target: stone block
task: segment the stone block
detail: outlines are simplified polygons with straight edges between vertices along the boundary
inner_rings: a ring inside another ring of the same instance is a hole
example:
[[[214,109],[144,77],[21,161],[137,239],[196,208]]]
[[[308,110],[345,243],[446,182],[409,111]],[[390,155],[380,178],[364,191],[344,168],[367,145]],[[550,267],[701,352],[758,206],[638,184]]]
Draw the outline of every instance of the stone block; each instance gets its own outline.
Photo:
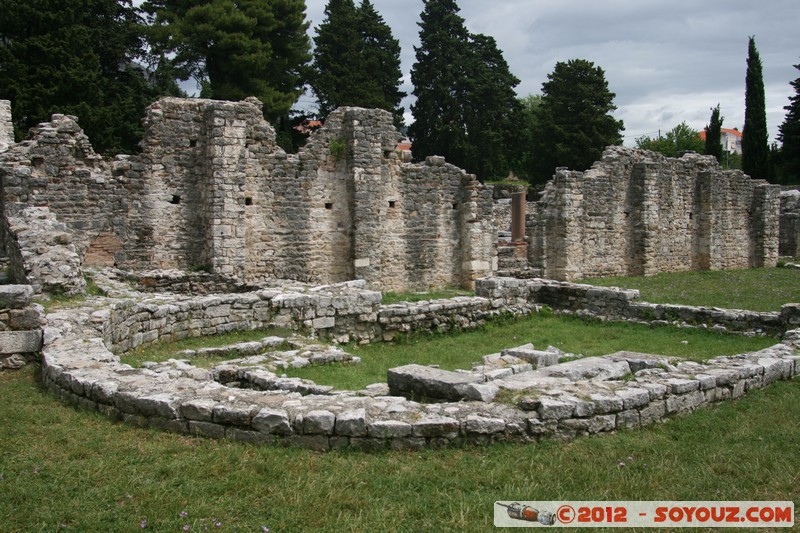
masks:
[[[641,423],[643,426],[657,421],[663,419],[666,414],[666,402],[663,400],[658,400],[650,403],[650,404],[643,407],[639,410]]]
[[[419,398],[432,398],[458,401],[467,398],[467,386],[471,384],[483,383],[483,376],[474,374],[454,372],[414,364],[391,369],[387,373],[387,379],[391,394]]]
[[[705,401],[705,394],[699,390],[699,384],[697,390],[684,394],[667,396],[666,401],[666,410],[669,415],[692,410],[702,405]],[[744,382],[742,382],[742,388],[744,388]]]
[[[206,422],[211,422],[213,419],[213,411],[218,402],[208,399],[194,399],[183,403],[180,408],[180,412],[183,417],[190,420]]]
[[[458,437],[460,426],[458,420],[447,417],[427,417],[415,422],[412,426],[412,435],[416,437],[425,437],[429,438],[436,437],[443,437],[452,439]]]
[[[367,435],[366,414],[365,409],[354,409],[356,410],[345,411],[336,416],[335,431],[336,435],[352,437],[362,437]]]
[[[336,417],[332,412],[325,410],[316,410],[306,413],[303,417],[303,423],[302,428],[304,434],[315,434],[332,435],[335,425]]]
[[[470,415],[466,418],[465,425],[465,429],[467,433],[488,434],[500,433],[504,431],[506,426],[505,420],[496,418],[487,418],[475,415]]]
[[[392,439],[411,436],[412,428],[411,424],[399,421],[388,420],[386,421],[379,421],[368,424],[367,428],[369,436],[373,438],[388,438]]]
[[[558,420],[571,417],[575,410],[575,403],[556,400],[548,397],[541,397],[539,400],[539,405],[538,409],[539,417],[543,420]]]
[[[622,411],[616,414],[616,425],[617,429],[635,428],[641,426],[640,412],[634,408],[630,410]]]
[[[635,409],[647,405],[650,400],[650,396],[649,391],[643,388],[627,388],[616,391],[615,395],[623,400],[623,409],[626,410]]]
[[[0,355],[4,355],[30,353],[39,352],[42,347],[42,330],[34,330],[32,331],[8,331],[0,332]]]
[[[256,430],[265,433],[279,435],[288,435],[292,433],[292,430],[288,415],[285,411],[263,408],[252,418],[251,426]]]
[[[623,398],[614,396],[609,396],[602,394],[590,394],[590,399],[595,405],[595,413],[599,415],[604,414],[615,413],[623,410],[624,406],[624,402]]]
[[[0,285],[0,309],[21,309],[29,306],[34,294],[33,288],[29,285]]]

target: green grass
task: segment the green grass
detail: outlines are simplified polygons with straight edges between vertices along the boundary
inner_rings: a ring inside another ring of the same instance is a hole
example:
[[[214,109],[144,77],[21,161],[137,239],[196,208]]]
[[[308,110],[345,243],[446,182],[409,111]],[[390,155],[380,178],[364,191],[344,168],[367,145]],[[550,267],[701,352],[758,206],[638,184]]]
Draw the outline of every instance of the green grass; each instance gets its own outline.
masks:
[[[120,356],[120,362],[136,367],[147,361],[162,362],[172,358],[184,358],[176,353],[183,350],[196,350],[202,348],[220,347],[243,342],[257,341],[269,336],[278,336],[287,338],[295,334],[291,330],[280,328],[269,328],[257,330],[238,331],[214,336],[191,338],[170,342],[159,342],[141,347]],[[191,360],[195,366],[203,367],[219,363],[224,357],[209,358],[205,357],[198,357]],[[242,356],[231,352],[230,358],[237,358]]]
[[[494,500],[791,500],[800,508],[800,425],[791,422],[800,419],[800,381],[776,383],[735,402],[703,410],[656,426],[564,444],[550,441],[537,444],[371,454],[340,452],[321,454],[292,448],[258,447],[223,441],[213,441],[133,428],[66,406],[39,388],[32,370],[0,375],[0,529],[6,532],[57,531],[139,532],[142,519],[148,521],[144,531],[179,532],[187,524],[192,531],[255,532],[267,527],[273,532],[492,531]]]
[[[615,286],[640,290],[641,300],[656,303],[669,303],[700,306],[708,306],[759,311],[777,311],[786,303],[800,302],[800,270],[776,268],[721,271],[701,271],[661,274],[649,277],[588,278],[579,282],[605,286]]]
[[[415,363],[424,365],[437,364],[446,369],[468,369],[480,362],[482,356],[531,342],[539,349],[546,349],[550,344],[565,352],[590,356],[603,355],[623,350],[674,356],[695,360],[702,360],[721,355],[730,355],[762,349],[778,342],[775,338],[752,338],[715,332],[671,327],[651,327],[625,323],[606,323],[580,320],[575,317],[533,316],[515,320],[504,319],[493,322],[480,330],[451,335],[431,336],[413,335],[403,342],[392,344],[378,343],[364,346],[350,345],[344,348],[349,352],[362,358],[359,365],[327,365],[286,371],[290,376],[311,379],[317,383],[343,389],[360,389],[371,383],[386,382],[386,372],[389,368]]]
[[[385,305],[408,302],[417,302],[429,300],[446,299],[452,298],[458,296],[475,296],[474,292],[456,288],[445,288],[439,290],[427,292],[402,292],[404,293],[389,292],[383,293],[381,303]]]

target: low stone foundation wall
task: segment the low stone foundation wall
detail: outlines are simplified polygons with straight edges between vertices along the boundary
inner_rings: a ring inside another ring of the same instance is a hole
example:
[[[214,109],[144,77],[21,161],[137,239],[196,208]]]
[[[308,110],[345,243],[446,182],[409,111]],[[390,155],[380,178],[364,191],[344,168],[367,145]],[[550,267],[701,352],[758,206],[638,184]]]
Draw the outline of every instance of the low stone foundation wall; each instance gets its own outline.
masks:
[[[213,379],[213,372],[159,371],[120,364],[118,357],[109,351],[102,337],[110,336],[118,348],[126,347],[125,328],[144,323],[164,339],[171,315],[177,317],[173,325],[196,322],[197,332],[222,326],[215,319],[234,315],[240,307],[250,313],[257,308],[278,309],[277,316],[298,317],[327,300],[299,294],[264,294],[196,298],[182,303],[159,305],[143,303],[107,309],[108,300],[89,300],[85,306],[48,314],[43,355],[43,384],[68,402],[130,424],[193,435],[236,440],[261,444],[289,444],[321,451],[338,449],[373,450],[393,449],[408,450],[466,444],[486,444],[503,441],[528,442],[551,438],[563,440],[641,426],[715,402],[732,399],[781,379],[790,379],[800,373],[800,331],[787,332],[785,342],[755,353],[714,359],[702,364],[625,353],[558,364],[543,369],[496,375],[493,381],[473,372],[470,392],[461,401],[425,404],[389,394],[385,386],[357,391],[335,391],[303,395],[298,392],[233,388]],[[273,380],[275,375],[252,365],[239,370],[266,382]],[[144,331],[127,332],[145,342]],[[331,318],[315,315],[305,322]],[[345,307],[342,316],[351,316]]]
[[[633,321],[654,324],[673,324],[685,326],[712,328],[725,331],[753,334],[775,335],[800,326],[800,304],[786,304],[780,312],[759,312],[668,304],[656,304],[636,301],[639,297],[639,291],[595,286],[539,279],[525,280],[510,278],[484,278],[476,284],[476,294],[491,300],[492,309],[526,308],[535,305],[547,305],[557,312],[588,316],[611,321]]]
[[[0,369],[18,369],[29,363],[38,361],[42,345],[42,328],[44,322],[40,309],[32,304],[33,288],[27,285],[0,285]]]

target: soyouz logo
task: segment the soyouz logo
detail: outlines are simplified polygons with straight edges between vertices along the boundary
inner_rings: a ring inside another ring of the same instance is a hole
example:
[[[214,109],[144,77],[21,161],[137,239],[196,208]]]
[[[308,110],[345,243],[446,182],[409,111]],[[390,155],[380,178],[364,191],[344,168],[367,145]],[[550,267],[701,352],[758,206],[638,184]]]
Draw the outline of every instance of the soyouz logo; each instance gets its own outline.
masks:
[[[592,527],[654,527],[663,528],[702,527],[793,528],[795,521],[794,502],[746,502],[742,501],[728,502],[695,501],[651,502],[617,501],[613,502],[593,501],[497,501],[494,507],[494,526],[499,527],[546,527],[553,528]]]

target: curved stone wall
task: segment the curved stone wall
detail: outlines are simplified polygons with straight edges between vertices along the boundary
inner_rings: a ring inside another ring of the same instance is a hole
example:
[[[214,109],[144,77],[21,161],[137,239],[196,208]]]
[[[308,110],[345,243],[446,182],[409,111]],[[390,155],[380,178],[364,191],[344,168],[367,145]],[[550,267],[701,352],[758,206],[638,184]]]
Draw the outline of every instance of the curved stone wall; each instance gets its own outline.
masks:
[[[322,451],[347,448],[363,450],[406,449],[504,441],[528,442],[544,438],[568,439],[646,424],[714,402],[734,398],[779,379],[791,379],[800,373],[800,330],[786,332],[784,343],[756,353],[717,358],[703,364],[675,361],[655,356],[621,353],[601,358],[584,359],[535,370],[529,365],[514,365],[505,372],[487,372],[485,368],[458,374],[468,385],[456,388],[462,401],[425,404],[389,394],[386,386],[376,385],[361,391],[327,391],[306,395],[279,389],[277,376],[268,369],[254,364],[226,370],[249,382],[260,383],[262,390],[231,388],[213,379],[214,372],[164,371],[123,365],[106,345],[125,351],[148,341],[282,323],[310,324],[331,319],[336,329],[340,320],[377,320],[377,312],[369,316],[354,315],[371,300],[369,290],[351,300],[323,290],[304,293],[273,291],[185,299],[167,303],[151,299],[135,303],[103,299],[90,300],[84,307],[49,313],[42,354],[44,383],[66,401],[134,425],[208,437],[227,438],[256,443],[286,443]],[[320,309],[334,309],[333,316],[319,315]]]

